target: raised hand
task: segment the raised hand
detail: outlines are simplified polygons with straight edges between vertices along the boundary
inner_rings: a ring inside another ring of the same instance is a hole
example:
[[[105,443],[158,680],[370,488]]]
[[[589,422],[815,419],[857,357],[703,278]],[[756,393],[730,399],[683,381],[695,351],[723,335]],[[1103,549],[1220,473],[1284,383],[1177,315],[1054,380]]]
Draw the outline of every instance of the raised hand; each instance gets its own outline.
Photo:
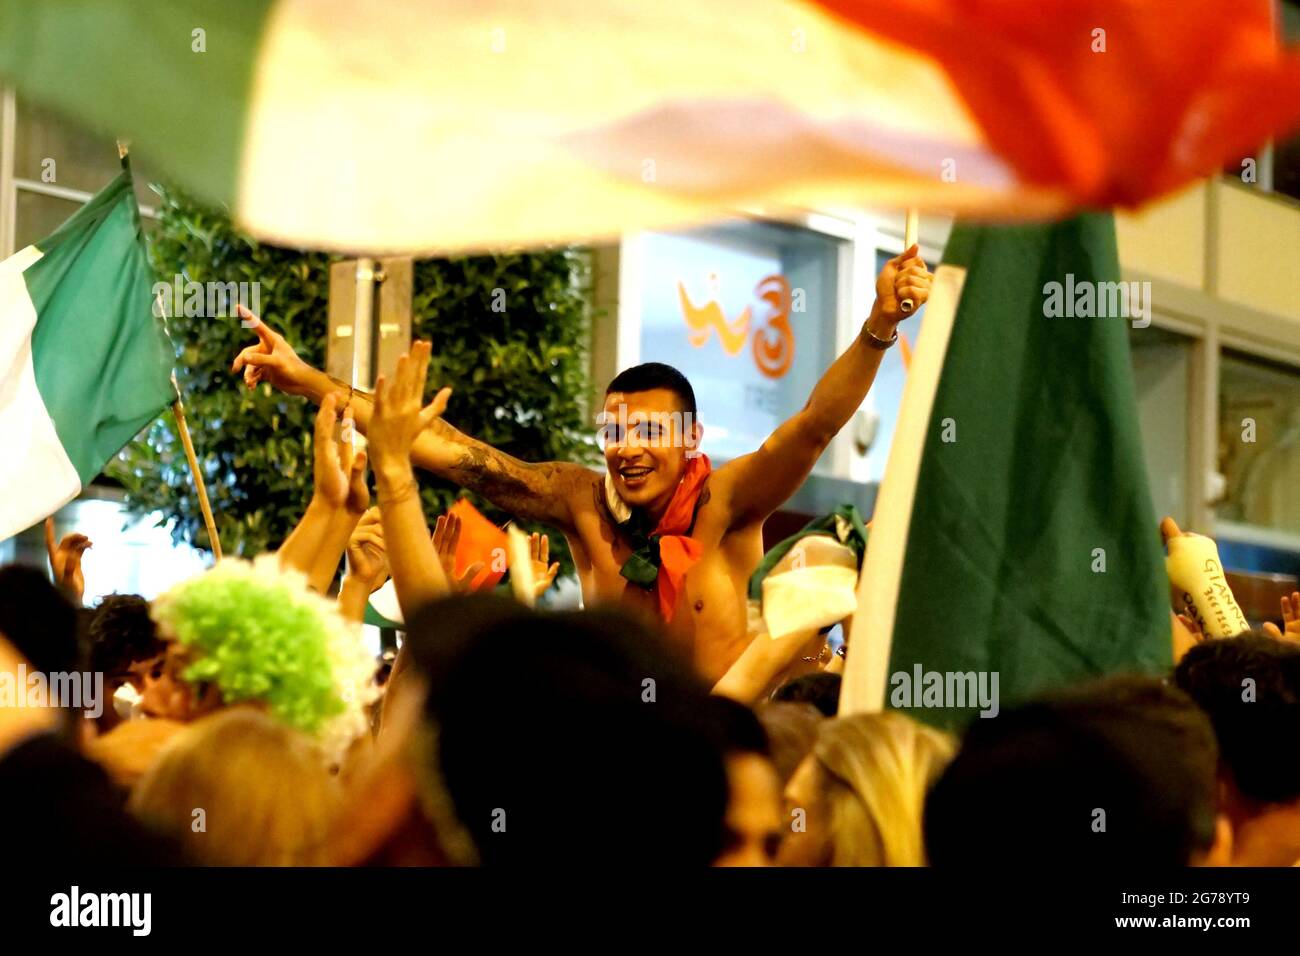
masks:
[[[389,571],[379,508],[371,508],[364,514],[351,535],[346,549],[348,574],[363,584],[367,596],[382,586],[389,575]]]
[[[451,388],[443,388],[426,407],[422,403],[427,380],[431,347],[428,342],[418,341],[412,345],[410,353],[400,357],[391,382],[381,375],[376,384],[368,435],[377,477],[403,476],[410,473],[410,450],[417,436],[445,411],[451,392]]]
[[[1264,622],[1263,629],[1276,639],[1292,642],[1300,643],[1300,592],[1294,592],[1288,597],[1284,595],[1281,599],[1281,611],[1285,629],[1280,630],[1273,622]]]
[[[455,556],[461,528],[460,518],[456,515],[449,513],[437,518],[432,538],[434,547],[452,588],[459,593],[468,593],[474,590],[473,583],[484,567],[483,562],[474,562],[460,575],[455,574],[456,560]]]
[[[352,422],[350,416],[343,419],[343,441],[338,441],[333,434],[338,420],[336,395],[330,394],[323,399],[315,421],[314,446],[314,495],[321,503],[359,515],[367,509],[370,499],[365,480],[366,451],[354,452],[352,444]]]
[[[903,299],[912,299],[915,312],[928,300],[933,278],[920,255],[918,245],[914,244],[902,253],[888,260],[877,277],[876,286],[876,307],[874,311],[887,323],[895,324],[911,314],[902,312],[900,304]]]
[[[250,389],[265,381],[280,391],[297,395],[307,394],[311,377],[318,373],[300,358],[288,342],[240,303],[237,307],[238,314],[258,337],[258,343],[243,349],[235,359],[231,368],[232,373],[243,373],[245,383]]]
[[[82,557],[85,551],[94,545],[89,538],[79,533],[68,533],[56,546],[54,520],[53,516],[48,516],[45,522],[45,534],[47,551],[55,583],[66,590],[79,605],[83,600],[85,584],[82,566]]]
[[[428,406],[422,406],[431,349],[428,342],[415,342],[409,354],[400,357],[391,382],[382,375],[377,382],[370,417],[368,435],[385,538],[394,586],[403,615],[411,620],[421,606],[450,592],[451,586],[435,547],[423,512],[409,454],[416,437],[439,416],[446,407],[451,389],[443,388]]]
[[[549,556],[549,539],[546,534],[532,533],[529,540],[529,551],[535,583],[534,592],[535,597],[539,597],[547,591],[553,583],[559,570],[559,563],[548,564]]]

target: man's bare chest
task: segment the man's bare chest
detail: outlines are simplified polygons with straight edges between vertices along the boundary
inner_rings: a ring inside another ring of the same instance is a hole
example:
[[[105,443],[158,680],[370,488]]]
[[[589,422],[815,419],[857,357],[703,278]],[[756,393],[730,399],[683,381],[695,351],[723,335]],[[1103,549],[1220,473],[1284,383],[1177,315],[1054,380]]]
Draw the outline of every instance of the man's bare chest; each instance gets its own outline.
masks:
[[[746,643],[745,600],[748,575],[761,556],[761,535],[756,529],[751,533],[728,533],[706,501],[701,504],[690,537],[701,545],[701,556],[688,573],[671,619],[662,629],[670,641],[690,657],[707,680],[716,681],[742,651]],[[570,538],[587,606],[614,603],[659,622],[659,596],[655,588],[645,589],[622,576],[623,564],[633,555],[633,547],[611,522],[596,516],[578,524],[578,534]]]

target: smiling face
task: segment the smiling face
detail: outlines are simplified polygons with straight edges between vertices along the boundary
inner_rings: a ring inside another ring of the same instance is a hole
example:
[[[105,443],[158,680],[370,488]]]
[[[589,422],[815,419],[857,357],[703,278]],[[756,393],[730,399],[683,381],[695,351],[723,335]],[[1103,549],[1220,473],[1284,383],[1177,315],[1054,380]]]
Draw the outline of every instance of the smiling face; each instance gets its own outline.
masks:
[[[684,412],[679,397],[669,389],[655,388],[637,392],[611,392],[606,397],[602,418],[602,435],[607,467],[618,493],[628,505],[647,509],[653,514],[666,509],[686,469],[688,453],[698,446],[702,429],[694,417]]]

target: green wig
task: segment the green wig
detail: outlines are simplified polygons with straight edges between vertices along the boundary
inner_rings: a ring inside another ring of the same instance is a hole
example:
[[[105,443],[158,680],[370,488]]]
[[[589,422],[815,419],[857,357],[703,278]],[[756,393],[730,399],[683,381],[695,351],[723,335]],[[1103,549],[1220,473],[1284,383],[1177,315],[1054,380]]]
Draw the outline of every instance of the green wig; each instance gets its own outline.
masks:
[[[282,722],[316,736],[327,747],[345,747],[365,726],[363,708],[375,695],[372,679],[376,665],[362,645],[359,632],[338,614],[335,605],[310,591],[302,574],[281,570],[274,554],[252,561],[225,559],[213,568],[172,588],[153,602],[151,610],[162,634],[188,648],[193,660],[182,674],[188,682],[215,684],[224,703],[261,702]]]

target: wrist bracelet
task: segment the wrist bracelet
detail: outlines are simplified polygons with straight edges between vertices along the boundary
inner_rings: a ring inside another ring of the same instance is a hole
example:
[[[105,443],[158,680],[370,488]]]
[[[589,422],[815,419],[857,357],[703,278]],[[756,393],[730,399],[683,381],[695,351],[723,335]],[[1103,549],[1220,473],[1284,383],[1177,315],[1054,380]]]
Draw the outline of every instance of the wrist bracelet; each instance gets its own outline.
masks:
[[[887,340],[881,339],[874,334],[867,325],[863,325],[863,331],[867,337],[867,345],[873,349],[882,351],[886,350],[895,344],[898,339],[898,333],[897,326],[894,327],[892,337]]]
[[[341,389],[347,388],[349,393],[347,401],[343,407],[348,407],[355,396],[359,395],[365,398],[373,398],[373,393],[337,378],[331,376],[327,376],[328,380],[332,386]]]

